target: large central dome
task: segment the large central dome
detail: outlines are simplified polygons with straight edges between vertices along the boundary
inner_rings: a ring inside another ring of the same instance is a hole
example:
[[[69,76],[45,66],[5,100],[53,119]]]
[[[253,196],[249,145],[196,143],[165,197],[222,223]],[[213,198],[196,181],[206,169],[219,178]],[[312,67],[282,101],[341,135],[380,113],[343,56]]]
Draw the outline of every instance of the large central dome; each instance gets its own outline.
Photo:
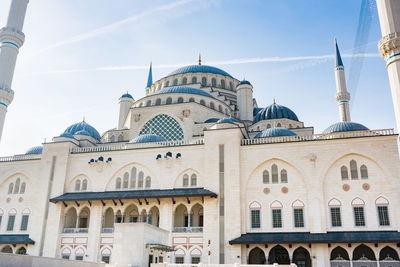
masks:
[[[215,67],[206,65],[188,65],[190,66],[186,66],[179,68],[168,75],[169,76],[180,74],[191,73],[210,73],[222,75],[227,76],[231,78],[233,78],[229,73],[225,72],[225,71]]]

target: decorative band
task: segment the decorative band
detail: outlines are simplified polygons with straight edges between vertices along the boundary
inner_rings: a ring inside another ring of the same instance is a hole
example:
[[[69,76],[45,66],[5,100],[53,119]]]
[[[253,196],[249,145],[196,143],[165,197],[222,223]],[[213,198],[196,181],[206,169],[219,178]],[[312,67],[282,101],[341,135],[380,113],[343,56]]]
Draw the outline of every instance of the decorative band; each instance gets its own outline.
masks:
[[[393,58],[397,56],[400,56],[400,53],[396,53],[398,54],[395,54],[391,56],[386,59],[386,62]]]
[[[0,102],[0,105],[2,105],[6,107],[7,109],[8,107],[8,105],[2,102]]]
[[[10,44],[14,46],[18,49],[19,49],[19,46],[16,44],[12,42],[6,41],[1,43],[4,44]]]

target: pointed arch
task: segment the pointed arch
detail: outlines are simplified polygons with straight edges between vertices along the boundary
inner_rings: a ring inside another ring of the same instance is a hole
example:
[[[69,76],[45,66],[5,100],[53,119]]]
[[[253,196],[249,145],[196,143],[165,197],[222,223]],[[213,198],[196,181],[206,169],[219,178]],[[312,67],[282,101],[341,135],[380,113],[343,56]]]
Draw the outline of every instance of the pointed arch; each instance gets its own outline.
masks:
[[[201,256],[202,254],[202,252],[197,246],[195,247],[190,251],[190,255],[193,256]]]
[[[81,192],[82,191],[87,191],[88,187],[88,180],[87,179],[83,179],[82,184]]]
[[[358,197],[357,197],[353,199],[351,203],[351,205],[356,206],[365,205],[365,201]]]
[[[263,173],[263,184],[269,184],[269,174],[268,170],[264,170]]]
[[[348,180],[349,176],[348,175],[348,171],[347,167],[343,165],[341,168],[341,179],[344,180]]]
[[[78,178],[75,182],[75,191],[78,192],[80,191],[81,185],[81,180],[79,179]]]
[[[26,182],[22,182],[20,190],[20,194],[24,194],[26,190]]]
[[[9,210],[8,214],[11,215],[16,215],[17,214],[17,210],[14,208],[13,208]]]
[[[280,245],[276,245],[271,249],[269,253],[268,260],[269,264],[273,264],[276,263],[285,265],[289,265],[290,263],[290,259],[288,251],[283,247]]]
[[[287,171],[284,169],[282,169],[281,172],[281,183],[288,183],[288,178]]]
[[[353,180],[358,179],[358,174],[357,163],[353,158],[350,162],[350,167],[351,179]]]
[[[283,204],[279,201],[278,200],[274,200],[270,205],[270,208],[283,208]]]
[[[258,247],[256,247],[251,250],[250,250],[248,258],[249,260],[248,264],[253,264],[262,265],[266,264],[266,259],[264,251]]]
[[[110,256],[112,253],[109,247],[106,247],[101,250],[101,255],[104,256]]]
[[[354,249],[352,259],[353,261],[367,258],[366,259],[375,261],[376,259],[375,255],[372,249],[369,247],[363,244],[361,244]]]
[[[78,256],[84,256],[85,254],[85,250],[83,246],[79,246],[75,251],[75,255]]]
[[[340,246],[338,246],[332,250],[330,256],[330,260],[345,260],[349,261],[350,260],[348,252],[343,248]]]
[[[22,214],[25,215],[30,215],[31,213],[30,209],[28,208],[26,208],[22,210]]]
[[[368,179],[368,170],[366,166],[367,165],[362,164],[360,168],[361,179]]]
[[[20,185],[21,179],[18,177],[16,180],[13,194],[18,194],[19,192]]]
[[[300,201],[302,200],[297,199],[292,203],[292,207],[304,207],[304,205],[305,207],[304,202]]]
[[[382,196],[378,197],[375,201],[375,204],[378,205],[389,205],[389,200],[386,198]]]
[[[309,251],[303,247],[301,246],[294,250],[292,259],[292,263],[294,263],[298,266],[311,267],[312,265],[311,257]]]
[[[14,187],[14,183],[10,183],[8,189],[8,194],[12,194],[13,192]]]
[[[272,179],[272,183],[279,183],[278,170],[278,168],[276,164],[273,164],[271,167]]]
[[[338,207],[342,206],[342,205],[341,201],[336,198],[332,198],[328,203],[328,206],[331,206],[329,207],[334,206]]]
[[[394,261],[399,261],[399,256],[395,249],[392,248],[388,246],[387,246],[383,248],[382,248],[379,254],[379,260],[382,261],[391,261],[396,260]]]
[[[254,201],[250,203],[249,208],[252,209],[261,209],[261,204],[259,202],[255,201]]]

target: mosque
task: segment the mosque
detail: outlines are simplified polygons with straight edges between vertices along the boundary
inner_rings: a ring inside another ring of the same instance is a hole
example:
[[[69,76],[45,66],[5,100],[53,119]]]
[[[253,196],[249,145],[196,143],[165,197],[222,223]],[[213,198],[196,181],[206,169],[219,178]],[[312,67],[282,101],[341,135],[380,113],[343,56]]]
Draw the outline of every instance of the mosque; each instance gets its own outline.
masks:
[[[266,107],[258,107],[251,82],[237,79],[222,69],[202,64],[200,57],[197,64],[180,68],[154,82],[150,64],[145,97],[135,100],[131,94],[125,93],[119,99],[116,127],[101,134],[85,120],[69,126],[51,141],[30,149],[24,154],[0,158],[0,252],[51,257],[145,267],[151,263],[220,264],[292,264],[302,267],[320,266],[345,267],[400,266],[400,210],[400,199],[396,185],[400,180],[400,161],[396,135],[392,129],[370,129],[351,120],[349,107],[350,95],[347,90],[343,62],[336,42],[334,67],[340,122],[335,122],[323,132],[315,134],[313,127],[306,126],[291,108],[275,102]],[[15,60],[18,49],[23,43],[22,22],[11,15],[26,11],[27,0],[13,0],[8,25],[0,31],[1,50],[0,65]],[[11,80],[7,83],[0,73],[0,120],[12,99]]]

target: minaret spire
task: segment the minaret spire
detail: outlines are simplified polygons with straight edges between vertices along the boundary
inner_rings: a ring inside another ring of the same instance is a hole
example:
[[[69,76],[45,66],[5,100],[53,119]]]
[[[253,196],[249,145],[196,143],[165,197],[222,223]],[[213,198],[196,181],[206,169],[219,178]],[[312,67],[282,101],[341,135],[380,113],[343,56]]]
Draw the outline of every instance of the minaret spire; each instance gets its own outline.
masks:
[[[6,27],[0,29],[0,102],[0,140],[2,133],[8,106],[11,104],[14,96],[14,92],[11,88],[19,48],[24,44],[25,36],[22,31],[27,8],[29,0],[11,0],[11,4]]]
[[[199,53],[198,65],[201,65],[201,54]]]
[[[336,101],[338,105],[340,117],[341,122],[342,121],[351,121],[350,114],[350,110],[349,106],[350,96],[349,92],[347,91],[344,67],[340,53],[336,38],[335,39],[335,73],[337,92],[336,97]]]
[[[146,88],[146,94],[148,94],[151,87],[153,83],[152,76],[152,62],[150,62],[150,66],[148,76]]]

